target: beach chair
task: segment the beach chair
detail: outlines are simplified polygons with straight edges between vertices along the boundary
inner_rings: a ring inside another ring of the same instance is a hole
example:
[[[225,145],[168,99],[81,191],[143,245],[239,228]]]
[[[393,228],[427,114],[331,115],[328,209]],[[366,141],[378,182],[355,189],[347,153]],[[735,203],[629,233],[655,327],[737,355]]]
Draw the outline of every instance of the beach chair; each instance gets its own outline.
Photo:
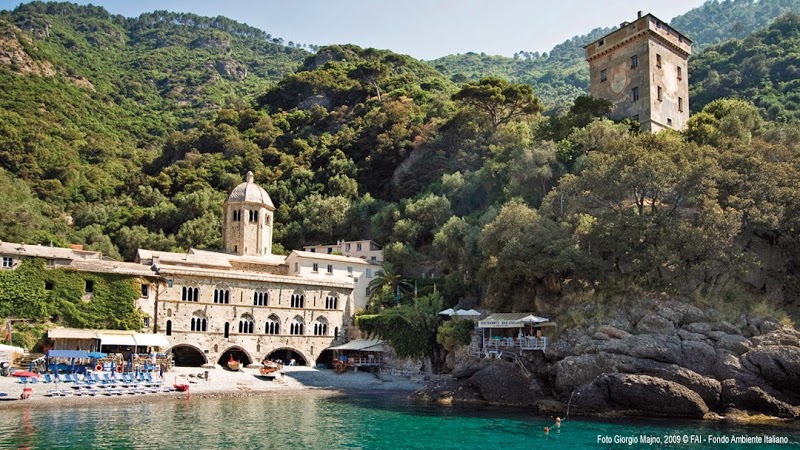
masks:
[[[27,384],[28,382],[28,377],[19,377],[19,384]]]
[[[50,374],[49,373],[45,373],[43,376],[42,384],[43,383],[47,384],[53,382],[53,380]]]
[[[28,381],[29,384],[35,384],[39,382],[38,377],[30,377],[30,379]]]

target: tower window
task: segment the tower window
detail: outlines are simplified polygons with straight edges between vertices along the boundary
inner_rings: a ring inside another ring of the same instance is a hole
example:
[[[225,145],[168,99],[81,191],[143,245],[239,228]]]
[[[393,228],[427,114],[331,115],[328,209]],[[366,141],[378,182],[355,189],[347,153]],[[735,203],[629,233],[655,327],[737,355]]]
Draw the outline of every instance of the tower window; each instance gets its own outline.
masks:
[[[631,56],[631,68],[635,68],[638,67],[638,55],[635,55]]]
[[[667,119],[667,124],[670,126],[672,126],[672,119],[670,118]]]
[[[677,67],[677,78],[678,80],[682,80],[682,67],[678,66]]]
[[[241,221],[241,210],[234,210],[232,213],[232,221],[237,222],[237,221]]]
[[[639,89],[638,87],[634,87],[631,92],[632,94],[632,101],[634,102],[639,100]]]
[[[661,68],[662,66],[662,59],[660,54],[656,54],[656,66],[657,68]]]
[[[600,80],[601,82],[605,82],[607,79],[607,71],[606,69],[602,69],[600,73]]]
[[[598,47],[604,45],[604,39],[602,39],[598,41]]]
[[[657,97],[658,101],[662,101],[663,99],[662,87],[658,86],[657,89]]]
[[[248,210],[249,216],[248,218],[249,222],[258,222],[258,211],[252,210]]]
[[[679,112],[683,112],[683,99],[680,97],[678,97],[678,108]]]

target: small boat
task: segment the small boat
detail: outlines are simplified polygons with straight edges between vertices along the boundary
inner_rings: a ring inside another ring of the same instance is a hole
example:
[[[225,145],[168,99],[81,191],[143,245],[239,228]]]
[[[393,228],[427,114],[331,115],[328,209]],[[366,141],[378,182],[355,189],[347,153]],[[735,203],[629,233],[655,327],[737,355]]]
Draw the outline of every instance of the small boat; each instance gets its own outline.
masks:
[[[241,367],[241,365],[239,361],[233,359],[232,355],[227,363],[227,367],[232,371],[239,371]]]
[[[268,375],[276,372],[280,369],[280,365],[274,362],[270,361],[265,361],[259,369],[259,373],[262,375]]]
[[[189,385],[187,384],[181,384],[175,383],[173,386],[175,390],[181,392],[185,392],[189,391]]]

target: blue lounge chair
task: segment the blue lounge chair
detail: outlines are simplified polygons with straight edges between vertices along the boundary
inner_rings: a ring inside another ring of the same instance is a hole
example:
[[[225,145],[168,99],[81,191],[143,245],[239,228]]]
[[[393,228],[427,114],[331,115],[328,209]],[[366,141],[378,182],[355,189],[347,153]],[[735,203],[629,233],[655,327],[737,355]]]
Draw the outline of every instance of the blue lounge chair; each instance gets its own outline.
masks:
[[[44,375],[44,379],[41,381],[44,383],[51,383],[54,381],[49,373],[45,373]]]
[[[30,385],[31,384],[35,384],[39,382],[38,377],[30,377],[28,381]]]
[[[27,384],[28,382],[28,377],[19,377],[19,383],[22,384]]]

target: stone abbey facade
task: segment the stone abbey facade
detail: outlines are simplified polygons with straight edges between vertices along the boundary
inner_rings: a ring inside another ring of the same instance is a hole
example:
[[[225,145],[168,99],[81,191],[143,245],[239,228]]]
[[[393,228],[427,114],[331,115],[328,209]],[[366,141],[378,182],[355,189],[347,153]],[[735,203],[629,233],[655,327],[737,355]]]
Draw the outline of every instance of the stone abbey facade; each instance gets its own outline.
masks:
[[[612,119],[632,118],[639,121],[642,131],[656,132],[665,129],[683,129],[689,117],[688,60],[691,53],[691,40],[651,14],[642,16],[641,12],[633,23],[623,22],[619,29],[585,46],[585,55],[590,67],[590,93],[592,97],[609,100],[613,103]]]
[[[377,261],[357,257],[294,250],[287,256],[271,254],[274,205],[265,190],[253,182],[253,173],[248,173],[245,181],[233,189],[223,206],[223,250],[213,251],[191,249],[184,253],[167,252],[139,249],[135,262],[120,262],[103,259],[98,252],[4,243],[0,244],[5,269],[14,270],[21,259],[28,257],[45,258],[49,267],[69,267],[78,271],[119,273],[136,277],[142,284],[142,296],[137,303],[146,317],[142,331],[151,331],[166,335],[177,364],[196,365],[208,363],[225,364],[231,357],[245,364],[257,362],[266,356],[287,361],[294,358],[298,364],[314,365],[327,348],[347,341],[355,309],[366,307],[368,297],[367,286],[379,268]]]

